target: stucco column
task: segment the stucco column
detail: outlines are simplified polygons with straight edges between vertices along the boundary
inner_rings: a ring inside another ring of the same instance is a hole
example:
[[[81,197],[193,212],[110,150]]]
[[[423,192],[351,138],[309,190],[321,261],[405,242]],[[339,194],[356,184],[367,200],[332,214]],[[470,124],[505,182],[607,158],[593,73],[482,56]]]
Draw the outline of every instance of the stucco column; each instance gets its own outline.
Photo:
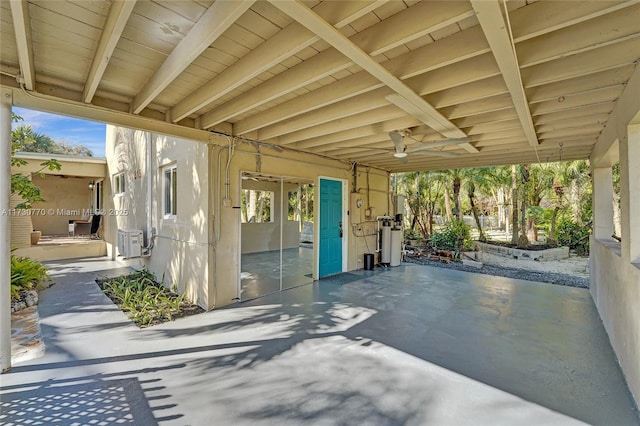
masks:
[[[593,189],[593,215],[594,235],[597,240],[610,239],[613,233],[613,217],[612,200],[613,194],[612,171],[612,167],[600,167],[592,169]]]
[[[621,143],[620,150],[621,186],[622,244],[622,248],[623,256],[628,258],[631,263],[640,264],[640,124],[627,126],[627,139]]]
[[[0,182],[4,182],[0,186],[0,316],[0,363],[1,371],[5,372],[11,368],[11,308],[10,285],[10,210],[11,150],[11,127],[12,91],[7,89],[0,92]]]

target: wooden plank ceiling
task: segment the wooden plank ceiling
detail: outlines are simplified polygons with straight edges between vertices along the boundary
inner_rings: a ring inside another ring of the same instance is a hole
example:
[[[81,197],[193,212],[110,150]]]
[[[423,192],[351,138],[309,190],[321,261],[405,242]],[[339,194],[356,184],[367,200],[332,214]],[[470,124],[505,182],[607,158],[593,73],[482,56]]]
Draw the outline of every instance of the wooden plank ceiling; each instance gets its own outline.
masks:
[[[40,93],[193,128],[206,129],[396,171],[420,170],[587,158],[640,58],[640,3],[636,1],[470,1],[362,0],[353,1],[199,0],[113,1],[13,0],[0,2],[2,84]],[[406,159],[395,158],[391,131],[403,131]]]

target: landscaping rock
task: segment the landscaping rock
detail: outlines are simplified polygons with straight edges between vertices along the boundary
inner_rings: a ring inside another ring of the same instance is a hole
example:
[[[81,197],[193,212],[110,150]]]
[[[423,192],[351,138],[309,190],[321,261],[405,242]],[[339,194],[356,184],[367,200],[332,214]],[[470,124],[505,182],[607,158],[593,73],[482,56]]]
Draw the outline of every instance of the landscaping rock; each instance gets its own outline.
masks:
[[[38,294],[36,291],[30,290],[25,292],[24,298],[24,302],[25,302],[27,307],[31,307],[32,306],[37,305],[39,299]]]
[[[483,263],[468,259],[463,259],[462,261],[463,265],[476,268],[479,269],[483,267]]]
[[[21,300],[11,301],[11,312],[17,312],[26,308],[27,308],[27,306],[25,302]]]

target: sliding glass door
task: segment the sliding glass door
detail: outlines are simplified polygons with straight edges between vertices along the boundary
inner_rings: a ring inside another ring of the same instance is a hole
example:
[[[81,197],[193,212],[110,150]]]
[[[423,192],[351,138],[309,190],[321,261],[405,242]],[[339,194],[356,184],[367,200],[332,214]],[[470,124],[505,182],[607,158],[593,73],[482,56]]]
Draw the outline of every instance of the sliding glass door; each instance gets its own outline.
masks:
[[[269,175],[251,172],[242,172],[241,201],[241,267],[240,300],[244,301],[313,282],[313,210],[314,188],[312,182],[302,179]]]

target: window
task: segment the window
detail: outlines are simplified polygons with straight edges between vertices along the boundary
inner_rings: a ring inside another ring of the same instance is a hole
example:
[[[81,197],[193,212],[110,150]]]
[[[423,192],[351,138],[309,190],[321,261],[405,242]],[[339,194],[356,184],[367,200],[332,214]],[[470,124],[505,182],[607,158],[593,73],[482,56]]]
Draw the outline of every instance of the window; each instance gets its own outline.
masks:
[[[103,181],[97,181],[94,188],[94,194],[95,204],[94,202],[95,209],[99,210],[103,210]]]
[[[113,187],[114,195],[120,195],[125,193],[125,177],[124,172],[116,173],[113,177]]]
[[[177,210],[177,171],[176,164],[163,169],[163,180],[164,210],[163,208],[165,218],[175,218]]]
[[[275,193],[271,191],[263,191],[243,189],[241,195],[242,208],[241,223],[269,223],[273,222],[272,211],[272,206],[275,206],[274,199]]]

